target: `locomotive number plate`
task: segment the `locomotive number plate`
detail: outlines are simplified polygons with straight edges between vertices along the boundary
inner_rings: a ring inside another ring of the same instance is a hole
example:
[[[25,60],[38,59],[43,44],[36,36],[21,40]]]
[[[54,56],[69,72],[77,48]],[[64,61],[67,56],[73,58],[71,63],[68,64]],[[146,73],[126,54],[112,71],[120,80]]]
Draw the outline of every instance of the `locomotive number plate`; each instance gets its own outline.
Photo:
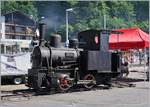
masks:
[[[65,57],[73,58],[74,57],[74,53],[65,53]]]

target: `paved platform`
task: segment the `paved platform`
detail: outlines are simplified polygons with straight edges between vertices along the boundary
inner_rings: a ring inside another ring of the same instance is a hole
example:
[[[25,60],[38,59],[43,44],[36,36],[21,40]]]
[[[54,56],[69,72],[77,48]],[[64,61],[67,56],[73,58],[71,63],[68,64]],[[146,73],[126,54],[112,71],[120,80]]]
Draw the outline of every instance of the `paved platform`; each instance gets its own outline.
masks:
[[[3,107],[150,107],[149,102],[149,82],[143,81],[145,77],[144,76],[142,68],[139,67],[135,68],[135,67],[131,69],[135,69],[137,71],[132,72],[129,74],[129,78],[135,78],[133,79],[137,81],[130,81],[135,84],[136,84],[136,87],[132,87],[118,88],[114,87],[111,89],[103,89],[91,91],[77,92],[68,93],[60,94],[49,95],[39,96],[34,96],[27,100],[28,99],[23,99],[19,101],[17,100],[18,101],[11,100],[2,102],[1,105]],[[25,88],[27,87],[21,86]]]

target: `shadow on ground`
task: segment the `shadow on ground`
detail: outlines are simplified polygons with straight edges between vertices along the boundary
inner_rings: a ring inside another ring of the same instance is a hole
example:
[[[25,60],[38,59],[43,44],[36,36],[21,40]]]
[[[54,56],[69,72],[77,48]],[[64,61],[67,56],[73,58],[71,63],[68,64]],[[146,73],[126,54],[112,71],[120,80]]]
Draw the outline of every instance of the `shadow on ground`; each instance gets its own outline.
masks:
[[[140,79],[132,78],[117,78],[116,81],[125,82],[139,82],[146,81],[144,79]]]

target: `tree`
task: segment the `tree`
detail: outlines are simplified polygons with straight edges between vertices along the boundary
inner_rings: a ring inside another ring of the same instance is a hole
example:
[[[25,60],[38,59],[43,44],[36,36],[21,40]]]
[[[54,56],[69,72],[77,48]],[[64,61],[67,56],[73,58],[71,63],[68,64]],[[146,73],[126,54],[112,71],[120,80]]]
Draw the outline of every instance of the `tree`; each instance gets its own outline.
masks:
[[[62,35],[63,40],[65,40],[66,30],[65,18],[66,18],[65,14],[65,10],[69,8],[74,8],[74,12],[69,12],[69,35],[72,36],[77,35],[78,32],[89,29],[103,29],[104,21],[104,15],[106,15],[107,28],[110,29],[124,28],[133,27],[138,27],[148,32],[149,26],[148,19],[149,21],[149,10],[148,1],[135,1],[137,2],[131,1],[83,1],[70,0],[66,1],[33,1],[6,1],[2,2],[2,12],[4,13],[12,11],[17,10],[21,11],[29,15],[33,15],[34,19],[37,19],[37,17],[45,16],[47,27],[48,27],[46,35],[49,36],[51,32],[52,33],[58,33]]]
[[[77,35],[78,32],[89,29],[103,29],[104,21],[104,15],[106,15],[107,29],[115,29],[122,28],[135,27],[139,27],[146,31],[148,28],[148,21],[145,20],[144,23],[142,19],[140,20],[141,21],[137,20],[137,13],[135,9],[137,6],[136,2],[126,1],[92,1],[84,2],[80,1],[76,2],[69,1],[67,6],[69,6],[66,8],[74,8],[74,12],[69,14],[71,15],[70,16],[69,15],[70,21],[69,23],[73,30],[69,30],[69,35]],[[145,8],[147,12],[148,10],[148,6],[146,7],[143,6],[146,4],[142,2],[142,7],[140,7],[140,8],[144,7],[144,10]],[[65,31],[65,25],[62,25],[64,29],[63,30]],[[140,11],[142,15],[142,10],[140,10]],[[63,33],[65,36],[65,32]],[[139,4],[138,5],[139,7]],[[147,17],[148,19],[148,16]]]
[[[107,2],[108,7],[112,8],[109,10],[109,15],[108,20],[107,18],[108,24],[110,26],[107,26],[111,29],[113,29],[122,28],[131,27],[132,25],[136,20],[134,11],[134,7],[133,4],[129,3],[131,2],[125,1],[114,1],[110,2]]]
[[[134,5],[134,9],[136,16],[136,26],[140,28],[146,32],[148,33],[149,31],[149,1],[137,1],[135,2],[130,2]]]
[[[149,1],[135,1],[137,2],[132,1],[131,3],[133,4],[134,8],[134,12],[136,15],[136,20],[139,21],[145,20],[149,20]]]
[[[108,4],[110,7],[111,8],[110,11],[109,10],[111,16],[119,17],[125,20],[126,21],[135,20],[135,16],[133,3],[132,5],[131,2],[125,1],[112,1],[114,2],[109,2],[109,4]]]
[[[124,19],[116,17],[108,17],[107,24],[107,29],[112,29],[125,28],[127,27],[127,25],[124,20]]]
[[[70,15],[70,19],[73,19],[70,22],[70,26],[74,27],[73,28],[72,32],[70,31],[69,30],[69,35],[77,35],[78,32],[89,29],[102,29],[103,27],[103,18],[104,14],[108,14],[109,7],[107,7],[106,3],[102,1],[90,1],[86,2],[76,2],[74,5],[73,4],[71,8],[74,8],[74,12]]]
[[[137,22],[137,27],[141,28],[143,30],[148,33],[149,31],[149,22],[150,21],[147,20],[143,21]]]

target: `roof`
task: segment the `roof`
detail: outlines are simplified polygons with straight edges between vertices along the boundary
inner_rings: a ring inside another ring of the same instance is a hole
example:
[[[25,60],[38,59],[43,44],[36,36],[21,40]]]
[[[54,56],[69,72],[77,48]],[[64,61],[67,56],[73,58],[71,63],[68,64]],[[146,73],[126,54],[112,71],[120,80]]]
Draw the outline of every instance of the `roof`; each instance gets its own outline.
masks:
[[[139,28],[127,28],[123,29],[117,29],[116,31],[124,32],[121,34],[111,34],[109,40],[109,44],[111,49],[139,49],[149,47],[149,35],[143,31]]]
[[[10,12],[1,14],[4,16],[5,16],[9,14],[18,13],[24,16],[33,21],[34,21],[34,20],[30,18],[30,16],[24,13],[17,10],[15,11]]]

